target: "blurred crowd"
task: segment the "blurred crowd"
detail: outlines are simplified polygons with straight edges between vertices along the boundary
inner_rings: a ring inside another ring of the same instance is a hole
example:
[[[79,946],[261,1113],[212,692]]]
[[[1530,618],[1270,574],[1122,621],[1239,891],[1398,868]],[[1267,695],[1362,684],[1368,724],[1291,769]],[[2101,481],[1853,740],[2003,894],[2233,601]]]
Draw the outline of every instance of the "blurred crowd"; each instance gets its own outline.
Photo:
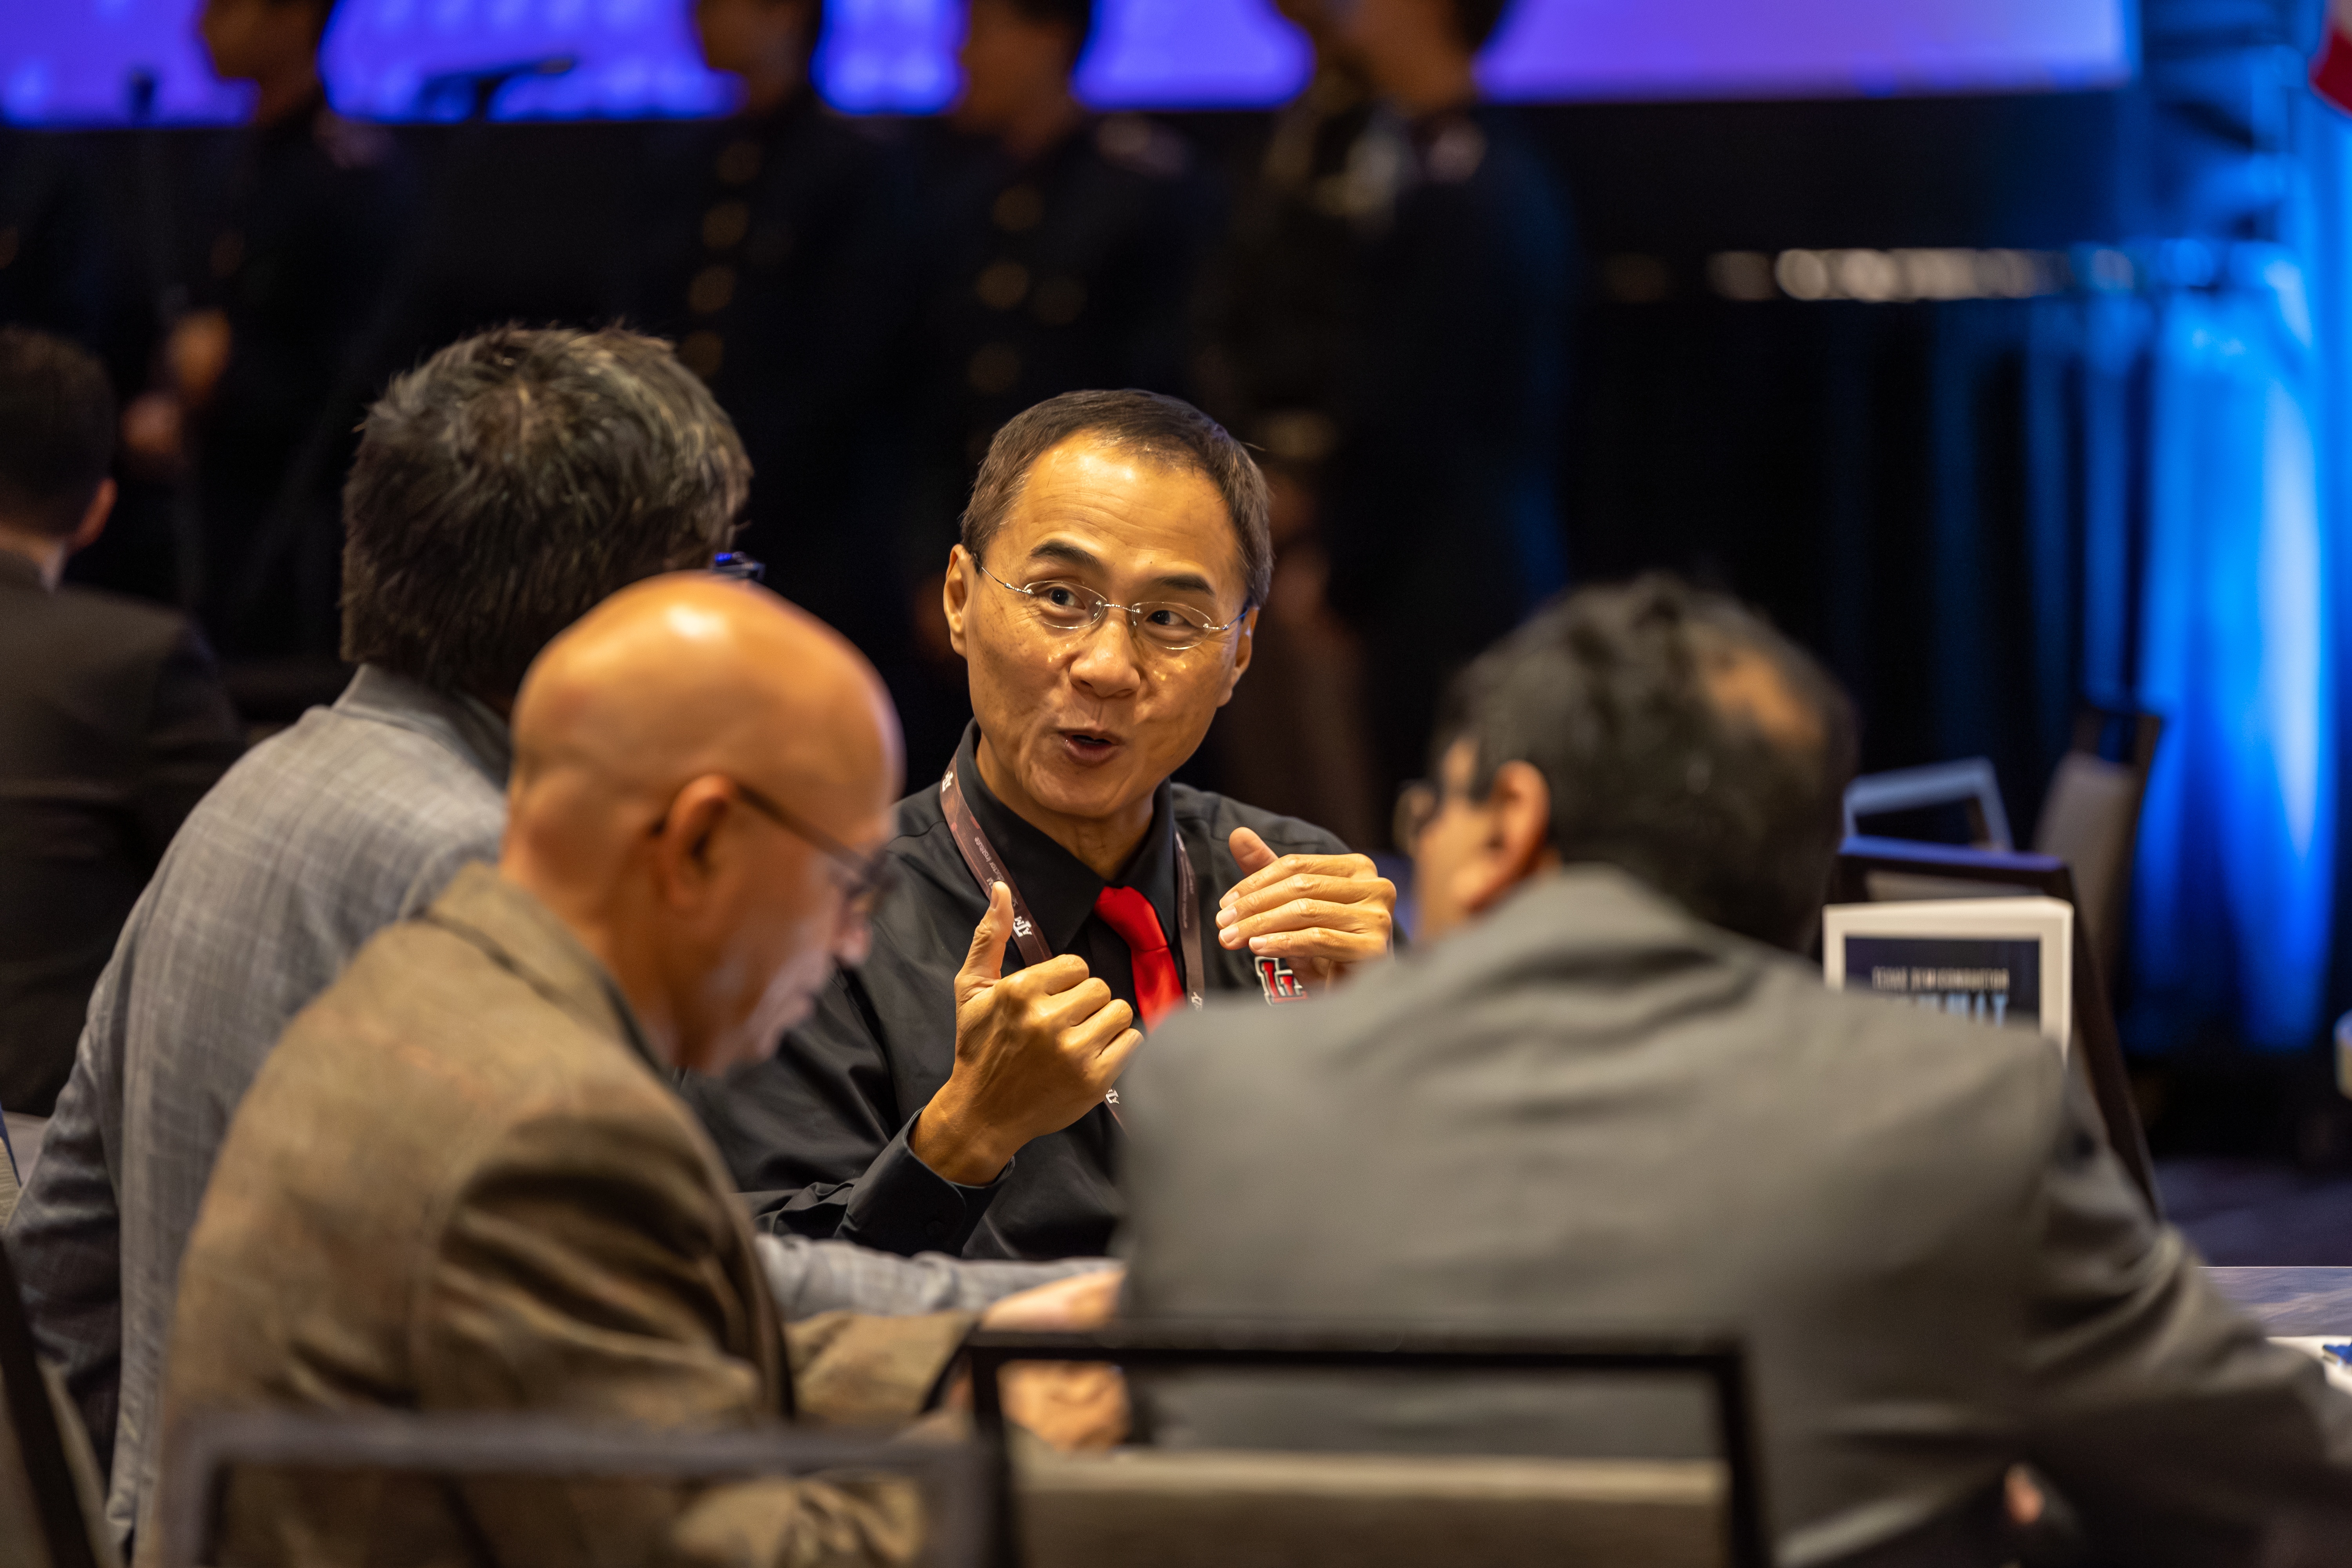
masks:
[[[852,121],[827,109],[809,83],[824,0],[682,0],[708,64],[742,83],[737,113],[652,132],[624,184],[622,241],[604,261],[604,317],[668,337],[736,422],[756,474],[740,543],[780,590],[844,630],[881,668],[906,718],[917,772],[943,763],[968,711],[938,603],[941,571],[981,454],[1011,414],[1065,390],[1130,386],[1191,397],[1253,447],[1274,481],[1280,572],[1259,637],[1264,675],[1244,690],[1196,769],[1278,809],[1309,814],[1360,845],[1382,842],[1395,784],[1412,774],[1444,677],[1563,582],[1554,479],[1572,265],[1566,200],[1508,110],[1481,101],[1471,63],[1499,21],[1503,0],[1280,0],[1315,51],[1311,81],[1239,163],[1213,157],[1166,121],[1087,110],[1071,88],[1095,20],[1092,0],[972,0],[961,46],[962,93],[939,121]],[[198,26],[217,75],[255,84],[252,118],[143,239],[152,331],[100,322],[81,262],[26,210],[0,267],[0,317],[107,342],[121,385],[124,516],[143,518],[139,559],[92,558],[76,576],[175,598],[196,614],[252,718],[284,719],[336,690],[339,496],[360,415],[388,379],[446,335],[418,304],[415,257],[436,193],[394,134],[331,110],[316,59],[334,0],[207,0]],[[39,207],[26,174],[15,205]]]

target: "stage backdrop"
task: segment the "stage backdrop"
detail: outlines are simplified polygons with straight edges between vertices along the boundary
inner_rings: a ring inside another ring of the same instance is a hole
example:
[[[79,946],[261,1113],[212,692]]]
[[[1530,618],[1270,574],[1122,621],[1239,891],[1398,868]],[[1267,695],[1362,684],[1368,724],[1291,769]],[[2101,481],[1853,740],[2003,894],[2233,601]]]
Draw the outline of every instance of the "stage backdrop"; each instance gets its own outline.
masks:
[[[2125,0],[1518,0],[1483,64],[1489,87],[1506,99],[1552,100],[1828,96],[2089,88],[2127,78],[2135,49]],[[450,75],[538,65],[499,92],[498,118],[631,117],[712,113],[729,102],[729,85],[702,69],[688,32],[688,0],[341,0],[325,48],[331,94],[344,111],[399,121],[457,114],[466,94],[435,90]],[[151,113],[173,122],[235,119],[240,93],[212,79],[194,37],[194,0],[21,0],[0,25],[0,114],[17,123],[101,123]],[[1227,108],[1273,106],[1298,89],[1309,65],[1304,41],[1266,0],[1101,0],[1097,35],[1078,73],[1081,93],[1097,107]],[[954,97],[961,0],[831,0],[815,69],[821,91],[852,111],[932,112]]]

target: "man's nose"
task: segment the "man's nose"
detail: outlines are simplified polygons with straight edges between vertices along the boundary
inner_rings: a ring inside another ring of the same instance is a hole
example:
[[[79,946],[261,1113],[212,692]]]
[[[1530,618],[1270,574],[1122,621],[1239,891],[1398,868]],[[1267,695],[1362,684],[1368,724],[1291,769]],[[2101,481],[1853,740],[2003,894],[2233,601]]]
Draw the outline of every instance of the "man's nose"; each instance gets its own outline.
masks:
[[[1101,621],[1087,633],[1070,667],[1073,680],[1100,699],[1131,695],[1141,685],[1141,673],[1137,661],[1133,634],[1124,611],[1115,606],[1108,608]]]

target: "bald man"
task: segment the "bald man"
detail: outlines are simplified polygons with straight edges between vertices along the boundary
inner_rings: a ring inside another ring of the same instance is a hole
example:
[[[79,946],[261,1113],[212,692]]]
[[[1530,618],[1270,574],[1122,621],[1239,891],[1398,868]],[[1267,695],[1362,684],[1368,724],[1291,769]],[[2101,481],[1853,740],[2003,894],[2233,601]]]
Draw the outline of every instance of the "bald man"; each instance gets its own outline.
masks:
[[[509,826],[499,866],[470,865],[421,918],[387,928],[286,1031],[231,1125],[186,1256],[166,1378],[166,1413],[205,1407],[537,1411],[643,1426],[745,1426],[800,1413],[870,1424],[917,1414],[972,1320],[959,1312],[890,1319],[820,1316],[782,1333],[728,1173],[668,1085],[677,1068],[714,1073],[763,1055],[840,962],[857,962],[902,764],[893,710],[871,667],[824,625],[750,584],[681,574],[622,592],[554,642],[532,667],[517,700]],[[406,1489],[335,1475],[241,1473],[227,1495],[220,1558],[251,1563],[376,1562],[371,1544],[399,1538],[405,1561],[547,1563],[669,1561],[693,1542],[730,1542],[728,1562],[894,1563],[910,1554],[919,1529],[901,1493],[778,1479],[700,1489],[510,1482]]]

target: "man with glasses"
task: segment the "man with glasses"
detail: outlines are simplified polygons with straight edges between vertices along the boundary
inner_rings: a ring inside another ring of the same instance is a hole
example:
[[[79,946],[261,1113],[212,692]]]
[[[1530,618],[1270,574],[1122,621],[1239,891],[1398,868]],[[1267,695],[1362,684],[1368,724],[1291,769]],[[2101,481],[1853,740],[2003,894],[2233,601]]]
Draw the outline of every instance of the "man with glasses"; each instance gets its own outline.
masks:
[[[1249,456],[1218,425],[1180,400],[1141,392],[1086,392],[1038,404],[999,431],[980,472],[946,575],[943,607],[953,645],[967,660],[974,719],[946,775],[901,801],[887,852],[897,879],[877,900],[868,962],[837,971],[809,1021],[788,1035],[775,1060],[689,1094],[773,1228],[896,1251],[961,1250],[970,1257],[1040,1258],[1100,1253],[1116,1220],[1119,1071],[1161,1016],[1223,992],[1300,1005],[1390,948],[1394,887],[1323,830],[1171,782],[1248,667],[1255,616],[1270,573],[1265,482]]]
[[[911,1417],[929,1402],[972,1315],[829,1318],[782,1331],[753,1237],[722,1168],[671,1084],[762,1057],[830,975],[865,953],[868,870],[900,782],[900,742],[889,698],[872,668],[837,634],[759,587],[680,573],[617,594],[549,647],[516,698],[507,834],[496,865],[468,864],[421,915],[379,932],[287,1030],[247,1093],[223,1146],[183,1268],[165,1408],[534,1413],[646,1429],[758,1427],[786,1416],[871,1424]],[[872,1479],[766,1479],[687,1489],[662,1482],[488,1482],[403,1488],[374,1476],[246,1468],[224,1491],[219,1559],[248,1563],[367,1562],[397,1540],[404,1560],[520,1563],[704,1562],[886,1564],[916,1556],[923,1535],[908,1498]]]

